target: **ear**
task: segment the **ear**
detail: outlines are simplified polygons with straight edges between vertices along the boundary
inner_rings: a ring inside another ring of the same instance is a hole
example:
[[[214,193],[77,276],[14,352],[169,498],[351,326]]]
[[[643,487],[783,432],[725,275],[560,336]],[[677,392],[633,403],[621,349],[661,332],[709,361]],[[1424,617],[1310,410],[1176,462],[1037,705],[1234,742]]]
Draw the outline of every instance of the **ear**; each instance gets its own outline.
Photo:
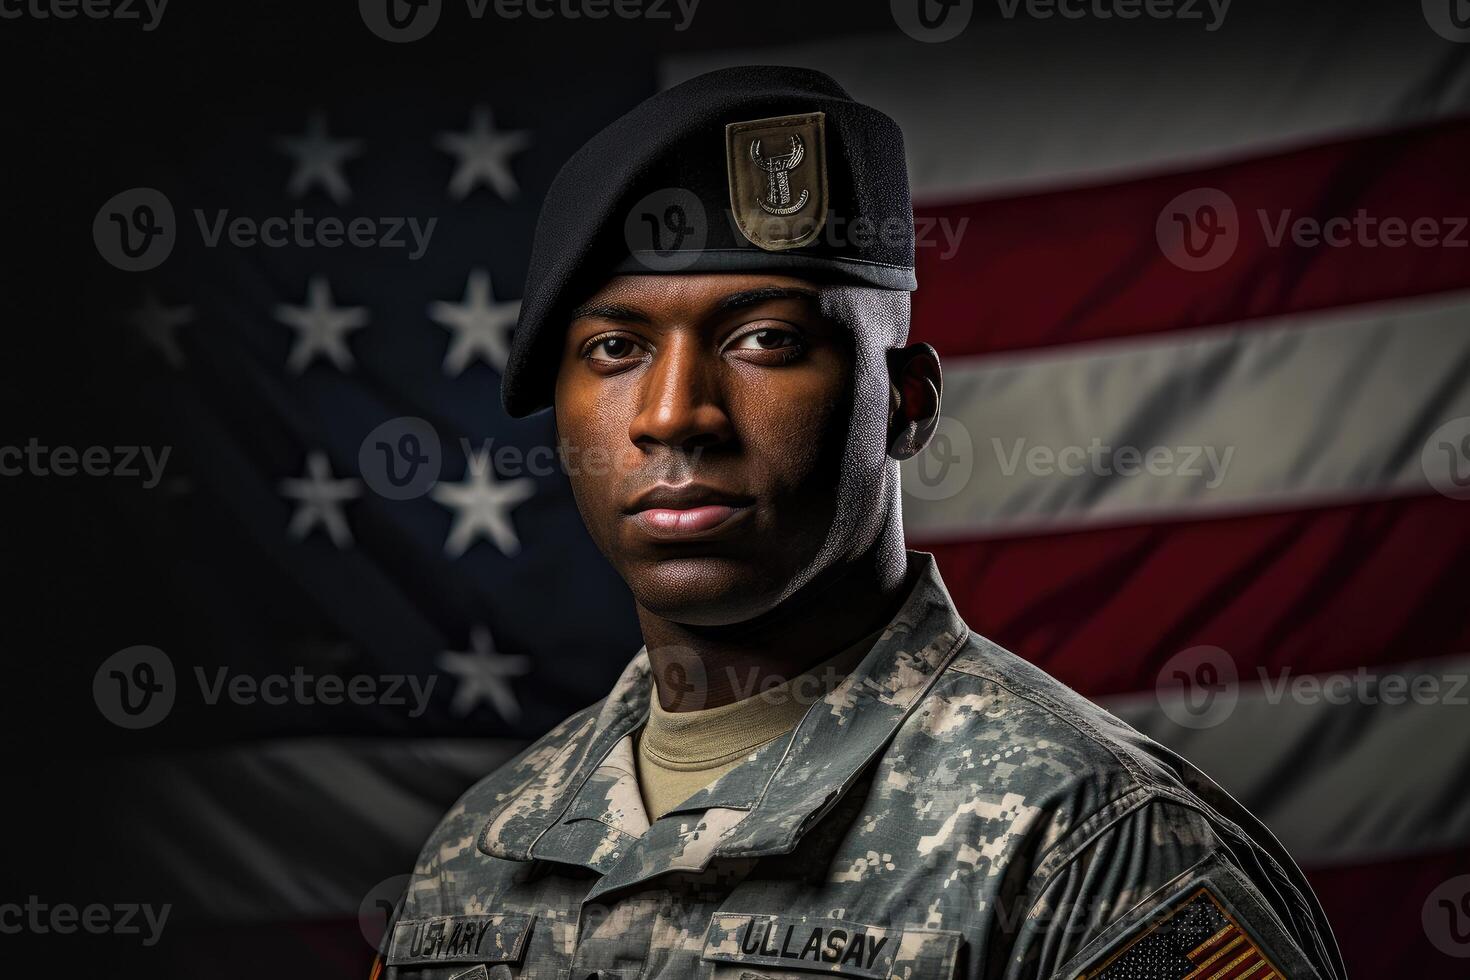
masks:
[[[888,455],[901,461],[911,458],[922,451],[934,434],[939,420],[942,386],[942,375],[937,351],[929,344],[921,342],[886,351],[890,386],[888,434]]]

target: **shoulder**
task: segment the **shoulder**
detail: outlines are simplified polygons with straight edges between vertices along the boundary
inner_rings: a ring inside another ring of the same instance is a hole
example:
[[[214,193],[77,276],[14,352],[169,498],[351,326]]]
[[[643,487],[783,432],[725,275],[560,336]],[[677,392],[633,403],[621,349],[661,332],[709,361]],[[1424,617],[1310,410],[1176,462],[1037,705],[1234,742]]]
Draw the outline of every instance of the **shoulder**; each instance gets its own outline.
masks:
[[[1070,837],[1080,839],[1157,800],[1211,813],[1210,805],[1195,792],[1210,783],[1177,756],[1041,670],[972,631],[902,727],[891,751],[930,778],[940,777],[977,799],[1008,799],[1031,815],[1030,825],[1048,847]]]

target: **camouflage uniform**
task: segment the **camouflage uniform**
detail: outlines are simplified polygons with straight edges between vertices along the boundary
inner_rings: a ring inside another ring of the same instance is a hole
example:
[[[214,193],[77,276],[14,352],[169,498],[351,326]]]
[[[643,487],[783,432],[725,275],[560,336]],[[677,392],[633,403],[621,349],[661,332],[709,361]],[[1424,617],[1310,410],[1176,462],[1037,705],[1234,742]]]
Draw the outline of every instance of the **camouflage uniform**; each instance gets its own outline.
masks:
[[[954,608],[929,554],[909,552],[921,572],[903,607],[856,670],[809,710],[793,734],[762,746],[719,780],[650,826],[635,778],[633,735],[646,717],[650,688],[648,654],[640,650],[606,699],[572,716],[513,761],[466,793],[427,842],[385,946],[388,980],[716,978],[809,978],[818,974],[865,978],[1198,977],[1341,978],[1344,971],[1322,912],[1300,872],[1265,828],[1201,773],[1045,674],[969,630]]]

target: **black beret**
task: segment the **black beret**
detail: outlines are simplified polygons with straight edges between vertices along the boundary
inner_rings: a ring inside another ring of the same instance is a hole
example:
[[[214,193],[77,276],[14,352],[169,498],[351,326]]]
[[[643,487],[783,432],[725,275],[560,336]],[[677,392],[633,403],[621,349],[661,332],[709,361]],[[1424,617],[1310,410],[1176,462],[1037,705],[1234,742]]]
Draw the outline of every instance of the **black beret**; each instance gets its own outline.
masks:
[[[511,417],[521,417],[550,405],[568,314],[615,274],[764,271],[899,290],[915,289],[913,218],[902,132],[888,115],[856,101],[826,73],[794,67],[745,66],[703,74],[649,98],[596,135],[569,159],[552,182],[539,216],[521,307],[502,383],[502,404]]]

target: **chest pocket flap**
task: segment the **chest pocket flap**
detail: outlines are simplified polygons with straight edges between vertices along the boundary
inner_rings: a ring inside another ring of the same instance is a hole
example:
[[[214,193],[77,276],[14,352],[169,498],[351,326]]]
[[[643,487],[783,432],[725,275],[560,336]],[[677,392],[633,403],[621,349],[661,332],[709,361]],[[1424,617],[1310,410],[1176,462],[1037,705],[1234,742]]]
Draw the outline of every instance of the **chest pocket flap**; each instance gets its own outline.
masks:
[[[401,920],[395,925],[387,960],[388,965],[393,967],[514,962],[520,959],[535,915],[515,913],[485,915],[447,915]]]
[[[800,915],[718,913],[712,915],[702,959],[710,962],[815,972],[875,980],[888,980],[894,976],[942,980],[953,977],[961,938],[957,931],[868,925],[852,921]]]

